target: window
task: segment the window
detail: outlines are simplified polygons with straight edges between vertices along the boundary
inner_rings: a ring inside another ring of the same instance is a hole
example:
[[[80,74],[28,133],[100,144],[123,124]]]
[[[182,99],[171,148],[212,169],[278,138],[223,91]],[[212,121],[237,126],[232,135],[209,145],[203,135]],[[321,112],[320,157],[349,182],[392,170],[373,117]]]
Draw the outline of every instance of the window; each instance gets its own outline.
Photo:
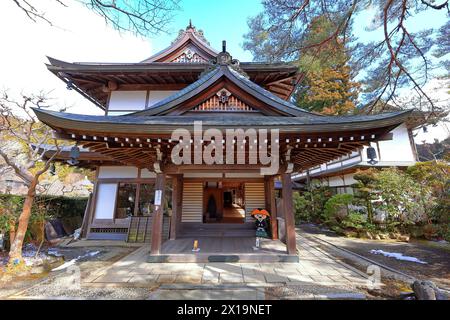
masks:
[[[117,199],[116,213],[115,218],[118,219],[123,219],[133,215],[134,213],[136,197],[137,184],[127,183],[119,183]]]
[[[154,192],[155,194],[154,184],[140,184],[139,187],[140,187],[137,216],[147,216],[151,215],[154,211]]]
[[[133,216],[150,216],[154,213],[155,184],[154,182],[144,183],[120,182],[118,185],[116,210],[115,211],[115,219],[124,219]],[[166,184],[166,188],[164,205],[164,209],[171,208],[171,183],[169,180]]]

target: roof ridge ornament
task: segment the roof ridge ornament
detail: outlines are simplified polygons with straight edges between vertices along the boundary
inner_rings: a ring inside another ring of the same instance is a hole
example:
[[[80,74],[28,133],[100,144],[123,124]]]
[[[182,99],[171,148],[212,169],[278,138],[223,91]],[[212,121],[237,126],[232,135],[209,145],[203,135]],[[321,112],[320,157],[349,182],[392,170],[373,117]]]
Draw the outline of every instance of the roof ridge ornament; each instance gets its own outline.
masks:
[[[180,29],[178,33],[178,35],[175,40],[171,43],[172,45],[178,41],[182,38],[183,38],[186,33],[191,33],[198,37],[201,41],[205,43],[209,46],[210,44],[210,42],[205,38],[203,30],[199,29],[199,30],[192,24],[192,20],[190,19],[189,18],[189,23],[185,29]]]
[[[249,77],[243,70],[240,65],[240,61],[237,59],[233,59],[231,55],[226,49],[226,42],[224,39],[222,42],[222,50],[217,56],[213,62],[212,61],[213,65],[212,69],[210,66],[207,70],[204,70],[209,72],[211,70],[216,66],[228,66],[232,68],[234,70],[247,78],[249,78]]]

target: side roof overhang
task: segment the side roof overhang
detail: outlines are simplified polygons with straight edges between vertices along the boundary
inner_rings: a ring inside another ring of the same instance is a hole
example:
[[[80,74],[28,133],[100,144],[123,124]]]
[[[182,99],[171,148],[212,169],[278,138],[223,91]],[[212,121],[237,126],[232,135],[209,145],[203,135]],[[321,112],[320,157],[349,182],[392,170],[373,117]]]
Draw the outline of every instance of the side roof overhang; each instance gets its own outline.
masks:
[[[221,129],[234,128],[279,129],[280,133],[293,134],[336,133],[366,130],[389,127],[395,127],[404,122],[411,111],[394,112],[375,115],[365,115],[338,117],[334,116],[326,116],[318,117],[305,115],[296,117],[274,116],[232,117],[223,115],[201,117],[203,128],[216,128]],[[87,134],[92,133],[111,135],[117,134],[122,135],[170,135],[172,131],[181,127],[193,130],[195,120],[199,121],[199,117],[191,116],[99,116],[65,113],[35,108],[33,110],[40,121],[48,125],[59,132],[83,132]]]
[[[227,80],[247,93],[270,107],[272,111],[285,116],[300,116],[307,115],[313,117],[321,117],[321,115],[311,113],[298,107],[291,103],[280,98],[269,91],[255,84],[242,74],[229,65],[216,65],[212,70],[205,74],[198,80],[180,91],[158,102],[150,108],[130,114],[127,116],[158,115],[165,115],[172,111],[189,100],[199,95],[207,89],[223,79]]]
[[[91,63],[85,62],[71,63],[48,57],[47,69],[67,84],[71,88],[77,91],[90,101],[105,111],[108,95],[107,89],[109,81],[116,82],[119,86],[119,91],[123,85],[146,84],[149,88],[169,82],[171,90],[175,87],[179,90],[196,81],[199,77],[211,64],[201,63],[167,63],[161,62],[139,63]],[[295,81],[298,77],[298,67],[288,63],[277,63],[271,64],[265,63],[243,62],[239,64],[243,71],[249,75],[249,79],[258,85],[270,88],[279,86],[290,87],[291,93],[295,86]],[[285,93],[284,88],[285,96],[289,96],[289,92]],[[272,90],[282,90],[276,88]]]
[[[76,159],[80,162],[76,166],[92,169],[99,165],[121,165],[121,162],[116,161],[112,158],[100,153],[91,151],[85,148],[81,147],[79,149],[79,157]],[[31,146],[34,148],[39,147],[39,153],[43,155],[44,159],[50,159],[54,155],[54,162],[55,161],[61,162],[66,164],[67,160],[71,159],[70,155],[72,146],[59,146],[60,150],[55,157],[54,154],[58,151],[56,147],[57,146],[44,144],[39,146],[35,145]]]

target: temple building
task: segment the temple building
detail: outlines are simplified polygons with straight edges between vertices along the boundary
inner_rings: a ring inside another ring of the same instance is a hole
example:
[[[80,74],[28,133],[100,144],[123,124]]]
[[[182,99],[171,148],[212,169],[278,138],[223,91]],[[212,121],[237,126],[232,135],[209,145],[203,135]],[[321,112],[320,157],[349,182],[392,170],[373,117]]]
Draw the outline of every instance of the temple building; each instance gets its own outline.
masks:
[[[292,176],[337,159],[357,153],[365,146],[392,138],[391,130],[402,127],[410,114],[404,111],[381,114],[339,117],[318,115],[299,108],[289,101],[299,78],[298,67],[288,63],[241,62],[232,58],[223,41],[220,52],[213,49],[200,31],[190,24],[168,48],[139,63],[71,63],[49,58],[48,70],[104,111],[106,115],[96,116],[57,112],[41,109],[34,109],[38,119],[53,128],[58,139],[72,141],[73,148],[60,154],[57,159],[76,165],[95,168],[97,176],[83,226],[83,236],[88,239],[105,239],[149,243],[149,261],[298,261],[292,195]],[[255,221],[251,214],[256,208],[269,211],[268,239],[262,239],[260,248],[255,248]],[[281,192],[275,191],[275,181],[281,185]],[[199,250],[192,250],[196,239]]]
[[[305,184],[314,180],[321,185],[330,187],[337,194],[345,193],[350,194],[354,194],[353,185],[358,182],[353,178],[355,173],[359,170],[363,170],[370,167],[381,168],[395,167],[401,169],[405,169],[416,164],[419,159],[413,135],[414,130],[426,123],[424,115],[418,112],[414,112],[406,121],[391,131],[392,139],[390,140],[372,142],[370,146],[364,146],[359,150],[352,153],[322,164],[313,167],[308,170],[294,174],[292,177],[294,181]],[[367,150],[371,146],[376,150],[377,156],[376,163],[371,163],[367,156]]]

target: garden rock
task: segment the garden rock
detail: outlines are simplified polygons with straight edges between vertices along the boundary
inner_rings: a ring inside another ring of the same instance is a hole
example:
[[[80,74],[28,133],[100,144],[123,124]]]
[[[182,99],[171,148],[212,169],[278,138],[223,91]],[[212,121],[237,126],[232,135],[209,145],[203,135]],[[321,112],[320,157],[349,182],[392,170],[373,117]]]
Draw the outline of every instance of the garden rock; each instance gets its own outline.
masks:
[[[391,232],[390,234],[389,232],[389,237],[392,239],[397,240],[401,235],[401,234],[393,232]]]
[[[409,242],[410,240],[410,239],[409,235],[402,235],[398,237],[398,240],[404,242]]]
[[[373,239],[373,235],[369,232],[367,231],[363,231],[365,232],[362,232],[360,237],[362,238]]]
[[[437,287],[433,282],[429,281],[421,281],[417,280],[411,285],[417,300],[448,300],[448,296]]]
[[[358,233],[354,231],[348,230],[344,230],[343,232],[346,237],[357,237],[358,235]]]
[[[382,240],[386,240],[390,239],[389,235],[387,234],[379,234],[379,236]]]
[[[47,240],[50,240],[58,238],[58,235],[53,226],[50,222],[47,222],[45,225],[45,236]]]

